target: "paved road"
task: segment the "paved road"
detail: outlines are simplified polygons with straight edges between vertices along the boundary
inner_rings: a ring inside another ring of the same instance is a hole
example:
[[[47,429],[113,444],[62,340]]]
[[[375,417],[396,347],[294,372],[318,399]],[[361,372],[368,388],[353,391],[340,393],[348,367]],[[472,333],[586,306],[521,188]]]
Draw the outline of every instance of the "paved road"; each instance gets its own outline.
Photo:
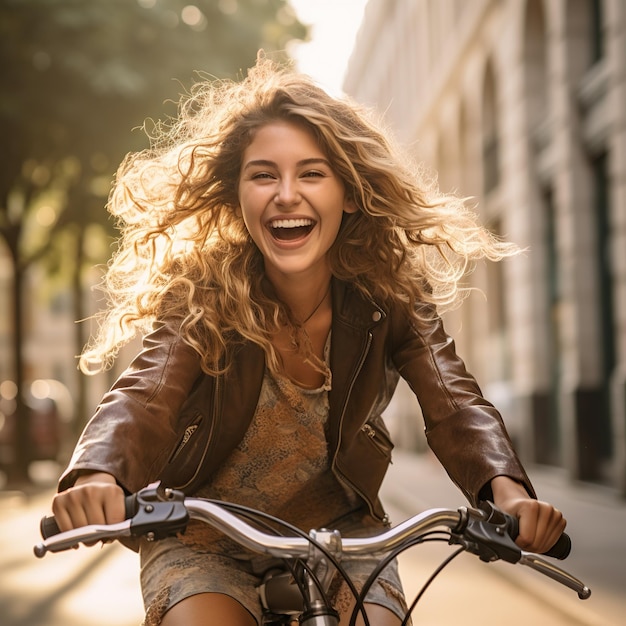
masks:
[[[426,618],[426,624],[453,624],[460,619],[467,625],[485,624],[484,612],[488,606],[490,623],[505,623],[509,626],[557,626],[564,623],[573,626],[623,626],[626,622],[626,503],[609,490],[596,486],[571,484],[561,472],[536,468],[529,473],[540,498],[550,501],[564,511],[568,520],[568,530],[573,542],[572,554],[562,565],[592,589],[592,598],[581,602],[574,593],[526,568],[503,563],[485,564],[465,554],[442,574],[420,603],[417,615]],[[397,451],[383,489],[383,496],[395,523],[426,508],[464,505],[463,498],[431,455],[414,455]],[[411,569],[407,591],[414,580],[428,572],[449,552],[449,548],[427,562],[421,575]],[[420,547],[407,557],[411,566],[419,558]],[[531,615],[538,610],[542,612],[531,619]]]
[[[34,558],[32,547],[37,540],[39,518],[49,511],[51,492],[47,490],[31,496],[6,493],[0,495],[0,625],[5,626],[139,626],[143,613],[138,588],[136,554],[117,545],[79,549],[75,551],[50,555],[41,560]]]
[[[626,527],[626,505],[605,491],[568,485],[557,474],[531,473],[541,497],[554,501],[568,514],[575,548],[567,568],[593,588],[592,599],[580,602],[573,593],[524,568],[499,563],[487,565],[468,555],[463,555],[453,562],[435,582],[418,605],[415,622],[422,626],[439,626],[461,622],[467,626],[484,626],[486,610],[491,624],[505,623],[509,626],[620,626],[626,614],[626,543],[620,534]],[[137,555],[117,545],[87,548],[37,559],[32,554],[32,545],[37,539],[38,518],[49,509],[50,489],[28,495],[0,491],[0,625],[5,626],[138,626],[143,616],[137,577]],[[464,503],[461,496],[430,457],[418,457],[398,452],[383,491],[383,497],[395,523],[415,512],[431,506],[456,506]],[[420,547],[401,557],[400,565],[408,597],[412,598],[440,561],[451,553],[451,547],[438,545]]]

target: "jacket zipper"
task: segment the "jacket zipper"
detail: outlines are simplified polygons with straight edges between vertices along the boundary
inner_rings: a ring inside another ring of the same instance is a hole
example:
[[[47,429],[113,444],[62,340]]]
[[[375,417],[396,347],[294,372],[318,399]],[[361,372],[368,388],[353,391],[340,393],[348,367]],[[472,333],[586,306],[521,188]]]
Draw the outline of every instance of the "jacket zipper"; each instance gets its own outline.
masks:
[[[184,432],[183,437],[178,447],[175,452],[172,456],[169,462],[173,462],[177,458],[191,438],[194,433],[197,429],[199,425],[200,420],[197,420],[199,416],[201,420],[201,414],[196,414],[197,423],[191,425],[186,428]]]
[[[365,423],[361,429],[361,430],[367,434],[369,438],[374,439],[375,439],[376,435],[376,431],[370,424],[366,423],[366,425]]]
[[[342,409],[339,425],[338,442],[333,458],[333,464],[336,468],[336,461],[341,443],[341,439],[342,427],[348,402],[357,378],[363,366],[366,357],[371,345],[372,339],[372,332],[368,331],[367,341],[362,352],[353,376],[352,377]],[[371,514],[374,518],[384,522],[388,521],[388,516],[386,515],[382,518],[377,515],[373,509],[373,505],[365,494],[360,490],[337,468],[337,472],[342,481],[357,493],[367,504]]]
[[[213,404],[211,427],[207,437],[205,447],[201,458],[193,475],[186,483],[177,487],[178,489],[183,490],[191,484],[197,477],[202,467],[212,440],[215,427],[217,420],[218,411],[221,404],[221,384],[220,386],[221,376],[217,376],[215,379],[215,384],[214,388],[215,400]]]

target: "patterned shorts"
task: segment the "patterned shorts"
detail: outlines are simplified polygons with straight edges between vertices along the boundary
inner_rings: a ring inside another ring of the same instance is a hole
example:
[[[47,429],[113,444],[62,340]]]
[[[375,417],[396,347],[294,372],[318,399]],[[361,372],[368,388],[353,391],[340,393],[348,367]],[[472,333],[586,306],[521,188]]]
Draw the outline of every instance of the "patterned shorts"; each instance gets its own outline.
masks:
[[[282,561],[269,557],[248,555],[228,553],[206,553],[176,538],[170,538],[141,546],[141,582],[146,612],[144,626],[159,626],[165,612],[177,603],[193,595],[208,592],[222,593],[234,598],[254,616],[258,624],[262,624],[262,608],[257,589],[266,572],[281,565]],[[385,606],[402,620],[406,613],[406,605],[398,572],[397,561],[393,561],[381,574],[366,596],[366,602]],[[350,562],[344,561],[343,566],[358,590],[362,589],[370,574],[378,566],[379,559],[361,559]],[[331,586],[330,596],[336,609],[342,614],[351,607],[353,600],[352,592],[341,576],[337,575]]]

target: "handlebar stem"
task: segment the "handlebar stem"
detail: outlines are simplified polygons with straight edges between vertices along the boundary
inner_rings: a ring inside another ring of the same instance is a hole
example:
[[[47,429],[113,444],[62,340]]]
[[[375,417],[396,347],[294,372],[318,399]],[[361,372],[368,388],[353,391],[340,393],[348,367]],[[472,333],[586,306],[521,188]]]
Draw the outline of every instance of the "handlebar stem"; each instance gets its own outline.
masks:
[[[325,553],[316,546],[315,543],[311,542],[309,556],[307,560],[307,564],[314,573],[321,589],[325,593],[329,589],[336,570]],[[328,530],[324,529],[318,530],[313,529],[309,533],[310,538],[329,553],[333,557],[337,560],[341,559],[342,550],[341,535],[338,530]],[[309,591],[309,598],[313,601],[321,598],[320,590],[308,574],[306,577]]]

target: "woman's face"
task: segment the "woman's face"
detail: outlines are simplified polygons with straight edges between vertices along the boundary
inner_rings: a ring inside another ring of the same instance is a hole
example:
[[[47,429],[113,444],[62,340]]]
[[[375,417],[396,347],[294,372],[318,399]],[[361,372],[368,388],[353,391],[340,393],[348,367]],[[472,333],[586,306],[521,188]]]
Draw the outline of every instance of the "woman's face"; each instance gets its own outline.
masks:
[[[344,186],[310,131],[299,125],[284,120],[269,123],[257,130],[252,141],[243,153],[241,172],[238,188],[239,202],[244,222],[251,236],[263,255],[267,275],[272,282],[293,278],[313,278],[317,272],[329,273],[327,254],[337,236],[344,212],[353,212],[357,209],[346,197]]]

